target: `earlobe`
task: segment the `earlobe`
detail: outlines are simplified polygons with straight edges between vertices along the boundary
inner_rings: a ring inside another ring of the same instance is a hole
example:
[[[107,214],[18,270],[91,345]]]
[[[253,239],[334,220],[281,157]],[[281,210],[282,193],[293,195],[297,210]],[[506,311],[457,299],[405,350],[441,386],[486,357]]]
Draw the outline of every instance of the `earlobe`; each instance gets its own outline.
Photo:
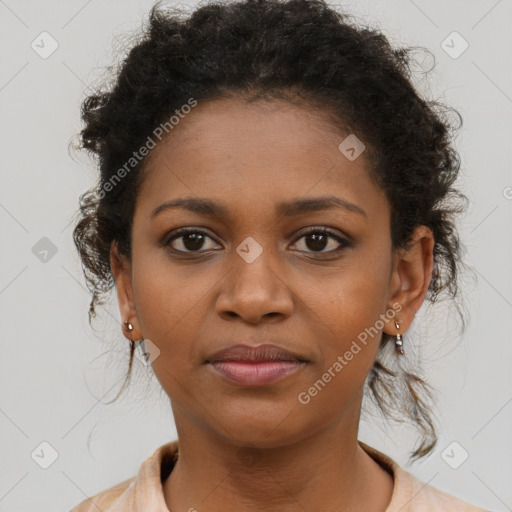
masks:
[[[131,264],[128,258],[124,255],[120,253],[116,242],[112,242],[110,254],[110,264],[115,283],[117,294],[120,313],[122,321],[122,329],[123,333],[127,339],[131,339],[139,334],[140,329],[138,325],[137,317],[133,295],[131,273]],[[131,325],[133,329],[127,329],[127,322]]]

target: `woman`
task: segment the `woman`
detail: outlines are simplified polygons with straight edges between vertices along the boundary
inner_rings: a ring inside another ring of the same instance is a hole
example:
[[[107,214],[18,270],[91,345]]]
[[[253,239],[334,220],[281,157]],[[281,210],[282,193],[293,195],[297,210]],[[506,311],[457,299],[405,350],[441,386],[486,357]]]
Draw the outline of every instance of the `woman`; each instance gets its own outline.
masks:
[[[453,220],[464,198],[453,186],[459,171],[459,158],[451,144],[450,127],[437,104],[421,99],[409,81],[408,50],[392,48],[380,32],[358,27],[320,0],[252,0],[236,3],[204,5],[186,19],[153,7],[148,28],[126,58],[111,88],[87,98],[82,107],[82,146],[98,157],[101,174],[99,184],[81,198],[81,218],[73,233],[93,295],[90,313],[115,283],[125,336],[130,342],[129,372],[137,349],[141,350],[170,399],[179,439],[164,445],[142,464],[138,475],[79,504],[73,511],[323,511],[483,511],[420,481],[387,456],[357,439],[363,396],[369,395],[389,417],[399,412],[415,422],[423,438],[411,457],[424,457],[433,451],[437,438],[430,414],[428,384],[406,367],[408,350],[403,338],[423,302],[456,295],[461,252]]]

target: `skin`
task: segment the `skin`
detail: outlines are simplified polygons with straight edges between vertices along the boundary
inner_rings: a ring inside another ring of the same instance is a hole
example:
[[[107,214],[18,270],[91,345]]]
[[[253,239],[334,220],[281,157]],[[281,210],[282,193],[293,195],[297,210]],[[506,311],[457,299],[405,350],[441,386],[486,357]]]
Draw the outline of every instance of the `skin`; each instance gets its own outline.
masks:
[[[133,222],[131,259],[120,255],[114,243],[110,256],[122,318],[134,324],[130,339],[149,338],[161,351],[151,366],[170,400],[180,441],[180,458],[162,487],[167,505],[171,511],[205,510],[209,512],[254,511],[385,511],[393,491],[393,477],[358,446],[357,437],[364,383],[375,360],[382,332],[397,334],[394,319],[387,320],[376,336],[306,405],[297,400],[299,393],[307,391],[367,327],[374,326],[379,317],[400,303],[400,333],[406,332],[424,299],[432,274],[433,233],[423,225],[414,230],[410,249],[391,251],[390,208],[384,192],[371,181],[364,152],[352,162],[337,149],[348,133],[343,133],[320,113],[279,100],[248,104],[240,99],[226,98],[198,104],[149,155],[145,178],[137,200]],[[203,362],[218,349],[242,343],[272,342],[298,354],[308,361],[298,372],[273,385],[250,389],[231,384]],[[278,202],[332,195],[361,207],[366,215],[338,207],[286,217],[275,214]],[[151,219],[151,211],[166,201],[187,197],[206,198],[226,206],[229,216],[209,216],[180,208],[168,209]],[[190,238],[177,238],[163,246],[159,242],[180,227],[192,227],[208,232],[202,245],[190,245]],[[322,249],[303,233],[308,228],[328,227],[351,243],[347,247],[329,235]],[[250,264],[235,250],[250,235],[264,251]]]

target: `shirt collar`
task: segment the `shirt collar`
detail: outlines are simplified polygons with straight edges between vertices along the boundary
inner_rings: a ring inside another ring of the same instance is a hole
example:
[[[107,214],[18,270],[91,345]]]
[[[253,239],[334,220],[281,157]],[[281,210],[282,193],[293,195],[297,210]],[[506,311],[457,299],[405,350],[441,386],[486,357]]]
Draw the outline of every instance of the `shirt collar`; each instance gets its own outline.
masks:
[[[162,481],[162,473],[166,477],[173,467],[178,455],[178,439],[158,447],[153,454],[141,464],[138,474],[124,483],[124,493],[121,484],[115,488],[121,492],[108,508],[103,509],[107,512],[136,512],[150,510],[156,512],[169,512],[165,502]],[[391,500],[386,512],[405,512],[409,509],[408,505],[425,484],[421,484],[414,476],[403,469],[391,458],[363,442],[358,440],[360,447],[377,462],[392,474],[394,482],[394,486]]]

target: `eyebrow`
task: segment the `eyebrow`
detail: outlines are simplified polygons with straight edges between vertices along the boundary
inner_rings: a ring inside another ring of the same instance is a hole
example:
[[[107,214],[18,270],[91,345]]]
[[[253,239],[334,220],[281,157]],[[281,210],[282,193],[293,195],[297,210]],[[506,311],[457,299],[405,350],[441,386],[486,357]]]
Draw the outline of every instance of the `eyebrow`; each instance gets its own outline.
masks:
[[[322,196],[322,197],[298,199],[279,203],[276,207],[276,213],[278,216],[289,217],[306,213],[310,213],[340,207],[349,211],[360,214],[368,219],[367,213],[359,206],[346,200],[333,196]],[[229,217],[230,213],[228,208],[224,205],[208,199],[202,198],[180,198],[164,202],[153,210],[150,215],[150,219],[154,218],[162,212],[171,209],[180,208],[203,215],[222,217]]]

